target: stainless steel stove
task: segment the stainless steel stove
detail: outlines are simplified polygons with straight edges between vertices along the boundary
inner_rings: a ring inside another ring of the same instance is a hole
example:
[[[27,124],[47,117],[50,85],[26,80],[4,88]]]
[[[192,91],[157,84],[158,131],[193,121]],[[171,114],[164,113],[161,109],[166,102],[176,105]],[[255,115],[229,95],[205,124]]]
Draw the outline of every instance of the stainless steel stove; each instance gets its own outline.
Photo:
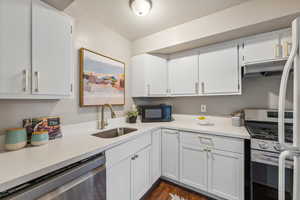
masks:
[[[252,149],[254,149],[279,153],[281,149],[278,140],[278,112],[279,111],[275,110],[250,109],[245,110],[245,125],[247,129],[251,136],[251,145]],[[285,141],[288,143],[292,143],[293,139],[293,112],[286,112],[285,117],[285,131],[286,135]]]
[[[261,199],[268,200],[278,200],[278,172],[279,156],[282,149],[278,141],[278,110],[256,109],[245,109],[245,126],[251,136],[251,172],[252,194],[252,199],[255,200]],[[292,200],[293,166],[293,162],[291,159],[286,162],[286,200]],[[292,143],[293,139],[293,112],[287,111],[285,114],[285,141],[288,143]]]

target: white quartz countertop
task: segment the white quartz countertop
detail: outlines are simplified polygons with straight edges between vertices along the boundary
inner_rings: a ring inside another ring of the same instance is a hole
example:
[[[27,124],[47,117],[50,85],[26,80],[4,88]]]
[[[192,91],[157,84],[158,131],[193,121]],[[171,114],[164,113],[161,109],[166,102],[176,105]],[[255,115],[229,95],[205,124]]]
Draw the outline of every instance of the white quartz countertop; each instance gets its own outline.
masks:
[[[129,134],[115,138],[109,139],[104,139],[93,136],[91,134],[99,132],[96,121],[66,126],[62,127],[64,137],[63,138],[51,141],[46,145],[38,147],[30,147],[22,149],[18,151],[10,152],[0,152],[0,192],[51,172],[68,165],[104,151],[127,141],[135,138],[142,134],[155,129],[164,128],[203,133],[215,135],[245,139],[250,139],[250,136],[245,127],[236,127],[232,126],[230,117],[207,117],[208,121],[214,124],[207,126],[199,125],[199,120],[196,119],[196,116],[186,115],[174,115],[175,121],[158,123],[143,123],[139,122],[135,124],[129,124],[124,122],[124,118],[116,119],[110,122],[110,126],[106,129],[110,129],[116,127],[129,127],[136,128],[139,130]]]

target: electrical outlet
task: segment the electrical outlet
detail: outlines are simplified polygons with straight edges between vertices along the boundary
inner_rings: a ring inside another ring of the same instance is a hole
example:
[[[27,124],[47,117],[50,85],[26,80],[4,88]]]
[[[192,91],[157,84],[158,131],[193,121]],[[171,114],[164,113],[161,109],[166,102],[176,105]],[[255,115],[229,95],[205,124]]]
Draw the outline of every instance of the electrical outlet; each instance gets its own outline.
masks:
[[[201,104],[201,111],[202,113],[206,113],[207,112],[207,108],[205,104]]]

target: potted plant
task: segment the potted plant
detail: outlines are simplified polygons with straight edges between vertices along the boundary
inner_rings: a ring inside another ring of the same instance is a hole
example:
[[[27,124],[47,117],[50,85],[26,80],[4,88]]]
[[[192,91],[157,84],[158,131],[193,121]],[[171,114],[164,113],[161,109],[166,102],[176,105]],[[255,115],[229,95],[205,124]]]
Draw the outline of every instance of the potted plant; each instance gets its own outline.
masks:
[[[129,123],[136,123],[137,118],[138,114],[138,111],[136,110],[132,110],[134,111],[129,111],[127,114],[127,119]]]

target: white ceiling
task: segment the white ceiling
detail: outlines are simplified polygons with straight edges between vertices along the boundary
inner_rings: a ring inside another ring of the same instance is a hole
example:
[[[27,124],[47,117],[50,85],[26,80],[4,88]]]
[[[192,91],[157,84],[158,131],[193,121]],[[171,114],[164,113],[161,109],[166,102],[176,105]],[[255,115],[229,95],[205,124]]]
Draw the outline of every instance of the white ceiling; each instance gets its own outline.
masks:
[[[67,12],[71,12],[76,17],[92,17],[109,28],[117,32],[130,40],[134,40],[177,25],[193,20],[236,5],[244,2],[248,0],[153,0],[153,8],[150,14],[146,16],[140,17],[133,14],[129,7],[129,0],[75,0],[67,10]]]

